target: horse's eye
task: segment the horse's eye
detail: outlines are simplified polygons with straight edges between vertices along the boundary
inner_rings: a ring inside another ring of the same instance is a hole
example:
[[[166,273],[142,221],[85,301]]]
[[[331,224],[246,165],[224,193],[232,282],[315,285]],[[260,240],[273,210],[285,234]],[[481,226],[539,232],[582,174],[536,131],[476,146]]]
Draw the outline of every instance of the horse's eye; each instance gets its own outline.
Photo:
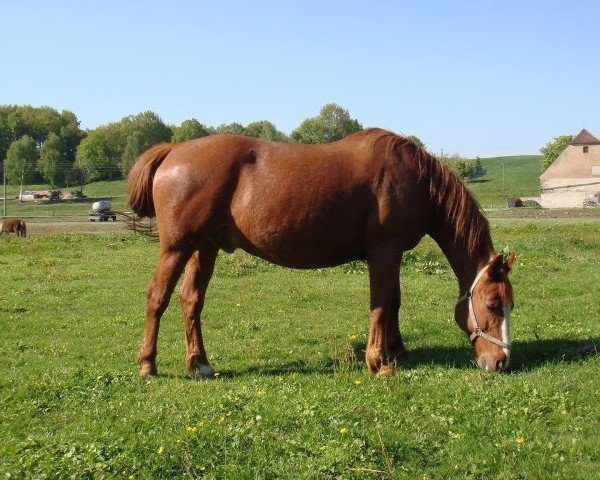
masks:
[[[497,304],[487,304],[486,307],[490,312],[495,313],[500,313],[502,312],[502,308],[501,305]]]

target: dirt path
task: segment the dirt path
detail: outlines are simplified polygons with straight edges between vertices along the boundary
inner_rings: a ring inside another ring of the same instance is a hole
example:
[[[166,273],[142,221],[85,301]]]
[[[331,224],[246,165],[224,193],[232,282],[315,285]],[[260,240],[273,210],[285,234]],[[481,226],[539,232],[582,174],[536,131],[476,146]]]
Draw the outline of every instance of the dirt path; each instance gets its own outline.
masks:
[[[63,233],[102,233],[128,231],[128,222],[118,219],[117,221],[93,222],[81,217],[57,216],[53,217],[42,217],[24,218],[27,225],[27,236],[44,235],[51,235]]]

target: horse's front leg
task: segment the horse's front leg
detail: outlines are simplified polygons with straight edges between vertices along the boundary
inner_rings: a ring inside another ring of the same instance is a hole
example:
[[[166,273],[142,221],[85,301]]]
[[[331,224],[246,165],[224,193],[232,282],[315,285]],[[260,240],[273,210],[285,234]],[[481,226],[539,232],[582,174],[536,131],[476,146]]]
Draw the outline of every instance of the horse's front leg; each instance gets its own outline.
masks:
[[[369,268],[371,317],[369,338],[366,353],[366,361],[369,372],[381,376],[389,376],[393,374],[395,362],[398,356],[403,353],[404,349],[400,335],[398,323],[399,297],[399,269],[401,257],[401,251],[393,241],[373,248],[369,250],[367,259]]]
[[[401,336],[399,326],[399,312],[401,304],[401,298],[400,279],[399,275],[396,275],[395,279],[390,279],[390,282],[394,282],[394,290],[391,301],[393,302],[390,307],[390,320],[386,324],[386,336],[388,352],[389,357],[395,362],[408,358],[408,352],[405,348]],[[401,253],[398,263],[401,264],[402,255]]]
[[[200,318],[208,285],[213,272],[218,249],[214,244],[210,243],[203,246],[191,256],[185,268],[185,275],[179,296],[182,309],[186,340],[186,364],[188,371],[193,372],[197,370],[199,376],[203,378],[210,378],[214,376],[214,370],[209,364],[203,342]]]
[[[160,319],[167,307],[172,293],[191,252],[171,249],[161,249],[160,256],[152,279],[147,287],[147,306],[144,336],[137,360],[140,367],[139,375],[144,376],[157,375],[156,361],[157,349],[157,341]]]

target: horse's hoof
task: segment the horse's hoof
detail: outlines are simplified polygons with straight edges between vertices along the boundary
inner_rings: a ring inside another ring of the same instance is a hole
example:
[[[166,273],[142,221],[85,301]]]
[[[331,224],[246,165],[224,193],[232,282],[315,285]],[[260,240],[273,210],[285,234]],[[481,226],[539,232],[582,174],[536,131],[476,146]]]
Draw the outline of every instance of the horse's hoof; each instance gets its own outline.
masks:
[[[157,376],[158,372],[156,367],[154,363],[149,361],[144,361],[140,363],[140,365],[139,376],[144,377],[148,377]]]
[[[393,365],[387,364],[389,365],[382,365],[376,375],[376,377],[381,378],[383,378],[390,377],[394,375],[394,369]]]
[[[197,367],[197,371],[196,375],[198,379],[214,379],[215,377],[215,371],[210,365],[204,364],[198,364]]]

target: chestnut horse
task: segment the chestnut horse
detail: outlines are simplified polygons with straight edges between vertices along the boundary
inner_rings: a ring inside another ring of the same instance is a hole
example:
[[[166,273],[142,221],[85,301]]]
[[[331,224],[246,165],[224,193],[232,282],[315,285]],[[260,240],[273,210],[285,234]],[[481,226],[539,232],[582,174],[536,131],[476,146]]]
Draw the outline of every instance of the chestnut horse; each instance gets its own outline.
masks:
[[[353,260],[365,260],[369,268],[371,318],[366,360],[369,372],[383,376],[392,374],[395,362],[407,354],[399,330],[400,287],[399,272],[403,252],[415,247],[426,233],[431,236],[443,251],[457,277],[460,297],[455,307],[455,321],[471,340],[479,367],[489,372],[508,368],[510,348],[509,315],[513,306],[512,289],[507,275],[513,263],[514,255],[506,261],[494,250],[487,221],[470,193],[459,179],[432,156],[407,139],[380,129],[369,129],[328,145],[285,144],[236,135],[214,135],[183,143],[156,145],[141,155],[128,176],[128,203],[139,217],[156,217],[161,253],[147,292],[147,305],[144,335],[138,358],[141,375],[156,375],[157,339],[160,319],[182,272],[186,270],[180,293],[187,345],[186,368],[208,378],[214,374],[203,345],[200,315],[218,251],[232,252],[238,248],[281,266],[308,269],[335,266]]]
[[[17,237],[26,237],[26,225],[24,221],[19,219],[4,219],[0,225],[0,234],[7,233],[5,234],[16,233]]]

